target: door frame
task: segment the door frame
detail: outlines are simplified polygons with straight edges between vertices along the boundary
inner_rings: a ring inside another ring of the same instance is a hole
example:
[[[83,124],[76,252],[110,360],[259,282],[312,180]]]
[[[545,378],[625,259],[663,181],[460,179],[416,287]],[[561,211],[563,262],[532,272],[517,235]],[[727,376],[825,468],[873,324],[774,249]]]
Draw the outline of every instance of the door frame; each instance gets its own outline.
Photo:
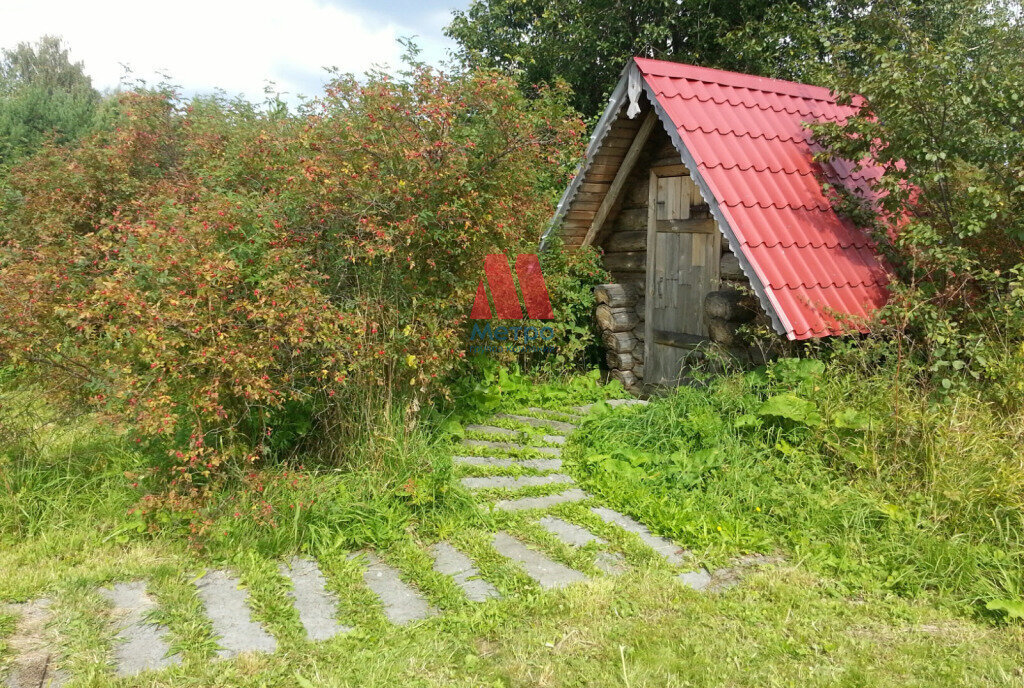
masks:
[[[657,205],[658,181],[659,177],[684,176],[690,177],[691,182],[697,184],[684,164],[674,164],[650,168],[649,179],[645,284],[644,359],[645,372],[651,370],[654,339],[653,311],[654,307],[654,278],[657,242]],[[714,281],[720,287],[721,280],[719,272],[720,264],[714,265]],[[720,242],[721,234],[717,222],[712,218],[715,223],[715,232]]]

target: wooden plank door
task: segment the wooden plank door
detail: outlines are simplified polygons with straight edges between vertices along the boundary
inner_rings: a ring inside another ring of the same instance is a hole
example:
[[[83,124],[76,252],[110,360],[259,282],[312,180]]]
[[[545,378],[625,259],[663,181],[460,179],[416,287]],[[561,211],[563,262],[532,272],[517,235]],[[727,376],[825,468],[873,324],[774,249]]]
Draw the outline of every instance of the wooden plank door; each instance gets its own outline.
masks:
[[[645,382],[660,385],[677,385],[688,354],[709,336],[703,310],[704,297],[719,286],[720,235],[712,218],[691,217],[691,206],[703,203],[690,177],[673,168],[667,175],[652,170],[649,199],[645,351]]]

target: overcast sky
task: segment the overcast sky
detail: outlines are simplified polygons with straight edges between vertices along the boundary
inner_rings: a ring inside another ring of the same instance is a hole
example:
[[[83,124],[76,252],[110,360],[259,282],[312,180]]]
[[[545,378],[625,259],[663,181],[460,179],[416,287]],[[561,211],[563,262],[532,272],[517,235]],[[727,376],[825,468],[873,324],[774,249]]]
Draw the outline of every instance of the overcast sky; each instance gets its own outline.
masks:
[[[292,94],[314,94],[320,89],[327,65],[358,73],[376,64],[395,65],[402,50],[396,39],[414,35],[428,62],[438,63],[454,45],[442,33],[453,9],[465,9],[470,0],[400,0],[393,2],[366,0],[179,0],[170,3],[151,0],[0,0],[0,47],[12,47],[22,41],[34,41],[46,33],[64,37],[74,60],[82,60],[97,89],[116,88],[128,66],[135,76],[154,82],[164,73],[189,94],[217,89],[262,101],[266,81],[275,81],[278,89]]]

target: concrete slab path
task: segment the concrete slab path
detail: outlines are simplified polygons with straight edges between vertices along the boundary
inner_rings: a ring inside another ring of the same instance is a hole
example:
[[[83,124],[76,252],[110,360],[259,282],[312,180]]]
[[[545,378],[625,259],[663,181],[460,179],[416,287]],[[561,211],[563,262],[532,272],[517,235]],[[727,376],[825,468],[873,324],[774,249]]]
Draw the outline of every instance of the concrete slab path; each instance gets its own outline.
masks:
[[[143,671],[162,669],[181,663],[181,656],[171,655],[167,628],[149,621],[149,617],[158,605],[147,593],[147,587],[144,581],[115,583],[111,588],[101,589],[99,593],[111,602],[117,637],[114,648],[115,672],[118,676],[132,676]]]
[[[243,652],[274,652],[277,646],[276,639],[264,630],[261,625],[252,620],[248,600],[248,594],[242,587],[241,581],[223,570],[214,570],[206,573],[196,584],[199,596],[203,603],[219,645],[218,657],[224,659],[232,658]]]

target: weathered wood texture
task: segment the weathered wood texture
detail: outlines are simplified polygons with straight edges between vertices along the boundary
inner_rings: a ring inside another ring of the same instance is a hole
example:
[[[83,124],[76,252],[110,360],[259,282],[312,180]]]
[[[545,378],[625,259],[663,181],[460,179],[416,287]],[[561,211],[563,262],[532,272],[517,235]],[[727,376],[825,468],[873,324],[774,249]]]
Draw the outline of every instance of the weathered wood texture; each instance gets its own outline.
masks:
[[[602,334],[602,340],[607,350],[619,353],[628,353],[633,351],[638,341],[632,331],[622,332],[617,332],[607,331]]]
[[[724,289],[707,294],[704,305],[705,314],[710,318],[716,318],[727,321],[743,323],[751,321],[756,317],[757,313],[754,309],[751,295],[736,289]]]
[[[731,347],[740,344],[740,338],[737,331],[741,327],[741,323],[731,322],[718,318],[707,318],[709,334],[711,340],[726,347]]]
[[[720,265],[720,274],[723,279],[740,280],[745,280],[746,277],[741,268],[738,258],[730,252],[722,255]]]
[[[614,284],[604,284],[596,286],[594,291],[595,299],[598,304],[606,304],[612,308],[627,307],[636,305],[638,297],[636,290],[632,285]]]
[[[634,119],[627,118],[624,105],[605,138],[605,143],[595,155],[579,189],[563,218],[561,226],[555,229],[562,237],[567,248],[576,248],[580,246],[589,231],[609,189],[612,185],[626,155],[650,108],[649,104],[643,100],[644,111]]]
[[[645,115],[642,123],[619,165],[614,177],[597,210],[591,225],[583,240],[582,245],[587,245],[591,244],[602,228],[607,218],[616,209],[620,207],[622,193],[651,133],[659,122],[652,108]]]
[[[602,330],[614,332],[626,332],[631,330],[639,323],[639,319],[632,308],[612,308],[605,304],[597,305],[596,312],[596,316],[598,324]]]
[[[692,348],[707,340],[708,328],[704,314],[704,301],[707,294],[718,289],[721,251],[721,236],[714,222],[706,217],[692,215],[691,210],[704,204],[698,189],[688,175],[672,174],[664,175],[659,169],[652,169],[649,193],[647,285],[646,293],[649,313],[645,325],[648,332],[645,370],[649,383],[673,385],[681,378]]]

